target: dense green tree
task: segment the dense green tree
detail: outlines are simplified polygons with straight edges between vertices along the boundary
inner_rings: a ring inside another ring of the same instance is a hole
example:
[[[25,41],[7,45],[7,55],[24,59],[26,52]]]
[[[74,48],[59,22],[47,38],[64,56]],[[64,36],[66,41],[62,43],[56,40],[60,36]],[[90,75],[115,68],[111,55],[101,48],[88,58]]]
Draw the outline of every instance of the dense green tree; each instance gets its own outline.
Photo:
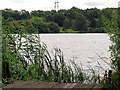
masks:
[[[64,29],[70,29],[72,26],[71,20],[70,20],[66,18],[64,21],[63,26]]]
[[[63,9],[62,9],[58,11],[58,13],[62,13],[62,14],[66,15],[67,10]]]
[[[44,18],[34,17],[33,16],[30,20],[32,24],[35,28],[39,30],[39,33],[43,33],[50,32],[50,31],[47,25],[44,21]]]
[[[66,17],[70,19],[71,20],[75,19],[76,13],[75,11],[69,10],[66,12]]]
[[[102,9],[101,13],[103,13],[101,14],[108,18],[111,19],[112,13],[111,14],[112,10],[111,8],[105,8],[106,9]]]
[[[14,12],[13,18],[16,20],[20,20],[20,16],[21,18],[20,13],[20,12],[16,10]]]
[[[58,24],[54,22],[50,22],[48,25],[48,27],[51,33],[59,33],[60,31]]]
[[[45,11],[39,10],[35,10],[31,12],[31,15],[34,16],[41,17],[45,17]]]
[[[21,18],[22,20],[26,19],[30,19],[31,17],[29,12],[25,10],[21,10]]]
[[[70,11],[78,13],[81,13],[83,15],[84,14],[83,10],[73,6],[70,10]]]
[[[2,10],[2,14],[3,18],[4,18],[2,24],[3,22],[3,28],[5,24],[7,29],[8,27],[9,29],[9,24],[14,27],[11,28],[12,33],[13,32],[19,33],[19,29],[23,29],[29,32],[30,34],[30,31],[33,31],[35,34],[38,29],[40,33],[51,32],[51,33],[55,32],[59,32],[59,28],[61,28],[61,32],[64,31],[70,32],[75,30],[76,31],[86,32],[88,29],[88,32],[104,32],[103,27],[104,29],[104,26],[102,22],[101,16],[103,15],[109,18],[111,18],[112,13],[112,9],[113,10],[118,8],[106,8],[101,10],[96,8],[92,8],[83,10],[75,7],[71,7],[73,8],[67,10],[63,9],[62,10],[58,10],[58,12],[57,12],[54,10],[49,11],[35,10],[30,12],[25,10],[17,11],[18,10],[6,9]],[[30,28],[27,24],[31,25]],[[8,22],[10,23],[7,23]]]
[[[90,27],[95,28],[96,26],[96,20],[93,18],[90,22]]]
[[[8,9],[4,9],[6,10],[2,10],[2,15],[3,15],[5,19],[12,18],[16,20],[20,20],[20,12],[19,12],[16,10]]]
[[[38,16],[38,12],[35,10],[31,12],[31,15],[34,16]]]
[[[73,30],[78,31],[87,31],[88,29],[88,24],[89,24],[86,17],[79,13],[79,14],[76,15],[76,18],[73,24]]]
[[[98,18],[99,14],[99,12],[100,10],[96,8],[90,8],[92,9],[88,9],[84,10],[85,16],[90,20],[92,20],[94,18]]]
[[[96,20],[96,26],[97,28],[104,27],[104,25],[103,25],[101,17],[98,18],[94,20]]]
[[[55,22],[56,23],[60,26],[63,26],[63,23],[65,18],[64,14],[58,13],[57,13],[53,15],[53,19]]]

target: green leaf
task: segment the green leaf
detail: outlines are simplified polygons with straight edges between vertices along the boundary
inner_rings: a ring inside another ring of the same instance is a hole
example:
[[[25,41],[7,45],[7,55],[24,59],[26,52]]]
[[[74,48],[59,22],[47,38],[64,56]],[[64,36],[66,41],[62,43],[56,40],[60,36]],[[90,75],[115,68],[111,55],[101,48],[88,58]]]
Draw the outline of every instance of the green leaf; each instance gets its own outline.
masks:
[[[22,43],[21,41],[17,50],[18,51],[22,45]]]

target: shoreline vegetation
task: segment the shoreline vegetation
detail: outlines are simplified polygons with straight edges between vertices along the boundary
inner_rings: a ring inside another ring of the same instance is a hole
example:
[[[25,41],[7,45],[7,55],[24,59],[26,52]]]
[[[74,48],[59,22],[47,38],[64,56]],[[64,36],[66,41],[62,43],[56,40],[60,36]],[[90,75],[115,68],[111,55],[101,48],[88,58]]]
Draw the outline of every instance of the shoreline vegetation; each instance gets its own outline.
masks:
[[[79,65],[74,62],[75,61],[69,60],[71,61],[67,64],[65,63],[64,56],[61,50],[55,47],[54,46],[53,52],[55,53],[51,54],[47,49],[47,45],[46,47],[45,43],[41,43],[39,39],[40,38],[39,35],[36,35],[32,34],[31,36],[26,34],[24,34],[21,30],[20,34],[15,35],[7,34],[8,33],[4,34],[6,36],[3,36],[3,66],[2,77],[3,75],[2,81],[3,81],[2,85],[5,86],[15,81],[19,80],[23,80],[42,81],[52,82],[67,83],[74,83],[89,84],[93,84],[98,83],[103,84],[106,82],[104,81],[108,79],[107,75],[106,77],[104,74],[102,78],[99,74],[99,72],[97,75],[93,68],[89,68],[89,73],[85,73],[85,72],[82,67],[82,65]],[[20,54],[19,50],[23,50],[25,54],[23,55]],[[27,40],[22,43],[21,38],[25,38]],[[19,38],[18,41],[19,39],[18,43],[14,43],[16,38]],[[34,40],[34,37],[38,38],[36,39],[38,40]],[[106,74],[108,75],[108,71]],[[27,59],[28,61],[25,60]]]
[[[68,10],[59,10],[57,13],[55,10],[49,11],[44,11],[38,10],[32,11],[30,14],[28,11],[24,10],[19,11],[15,10],[8,9],[2,10],[2,15],[3,13],[2,20],[2,53],[2,86],[8,85],[9,84],[14,81],[19,80],[45,81],[50,82],[71,83],[78,83],[85,84],[83,83],[89,84],[94,83],[94,84],[98,83],[102,84],[107,88],[115,88],[115,89],[120,87],[118,77],[119,79],[119,65],[118,60],[115,55],[116,55],[115,49],[114,44],[110,49],[111,51],[113,56],[111,56],[112,58],[111,68],[112,66],[114,70],[113,74],[111,70],[107,71],[105,71],[105,75],[102,79],[98,74],[97,76],[95,72],[92,68],[91,71],[90,76],[84,72],[83,71],[82,67],[77,64],[73,61],[71,60],[69,64],[70,65],[66,65],[64,58],[64,56],[61,50],[55,47],[53,50],[53,55],[47,50],[47,46],[43,43],[40,42],[40,38],[39,34],[41,33],[58,33],[63,32],[61,33],[69,32],[76,33],[80,32],[89,33],[87,32],[103,33],[107,32],[109,28],[110,32],[107,33],[110,35],[113,33],[115,36],[110,36],[110,40],[114,42],[114,43],[118,43],[113,41],[117,39],[113,37],[117,37],[116,33],[117,31],[115,30],[111,32],[112,25],[116,23],[109,23],[110,21],[113,17],[111,12],[117,8],[106,8],[102,10],[95,8],[83,10],[74,7]],[[19,50],[23,50],[25,54],[23,55],[20,54]],[[26,38],[26,41],[22,42],[22,38]],[[107,25],[102,22],[106,19]],[[15,43],[16,38],[18,38],[19,42]],[[18,34],[16,35],[9,35],[11,34]],[[37,39],[36,41],[34,38],[35,36]],[[73,66],[74,70],[70,67]],[[26,34],[32,34],[29,36]],[[32,35],[33,34],[37,34],[39,35]],[[28,61],[25,60],[27,59]]]

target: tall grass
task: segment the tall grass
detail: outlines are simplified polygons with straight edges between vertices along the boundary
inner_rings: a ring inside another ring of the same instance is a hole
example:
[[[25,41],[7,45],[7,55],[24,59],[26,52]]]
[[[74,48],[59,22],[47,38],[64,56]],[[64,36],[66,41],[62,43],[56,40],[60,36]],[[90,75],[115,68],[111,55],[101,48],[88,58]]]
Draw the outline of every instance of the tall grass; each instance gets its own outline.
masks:
[[[100,84],[100,79],[99,74],[96,78],[96,74],[95,72],[91,67],[91,74],[86,74],[82,68],[81,65],[76,64],[74,61],[70,60],[69,59],[69,64],[66,64],[65,61],[63,53],[61,50],[55,47],[53,49],[53,53],[51,53],[49,52],[45,43],[41,42],[39,34],[29,34],[22,28],[20,29],[19,34],[10,34],[11,29],[9,25],[3,25],[2,45],[2,80],[4,85],[6,85],[14,81],[19,80],[24,80],[43,81],[51,82],[70,83],[79,83],[83,84],[84,83],[95,83],[99,82]]]
[[[8,34],[8,32],[4,32],[3,37],[3,53],[3,72],[2,70],[3,80],[4,84],[7,84],[11,82],[11,81],[20,80],[27,80],[42,81],[55,82],[70,83],[74,83],[74,82],[78,83],[82,83],[84,82],[86,77],[85,73],[83,73],[82,69],[74,62],[70,60],[71,63],[68,65],[65,63],[63,54],[61,50],[55,47],[53,50],[54,52],[54,54],[50,54],[48,50],[47,51],[47,47],[44,43],[40,42],[40,36],[38,35],[33,34],[29,35],[22,31],[19,32],[21,33],[14,35]],[[24,42],[23,40],[24,37]],[[17,39],[18,41],[15,40]],[[21,53],[22,51],[22,55]],[[9,68],[8,66],[9,64]],[[8,68],[10,69],[7,69]]]

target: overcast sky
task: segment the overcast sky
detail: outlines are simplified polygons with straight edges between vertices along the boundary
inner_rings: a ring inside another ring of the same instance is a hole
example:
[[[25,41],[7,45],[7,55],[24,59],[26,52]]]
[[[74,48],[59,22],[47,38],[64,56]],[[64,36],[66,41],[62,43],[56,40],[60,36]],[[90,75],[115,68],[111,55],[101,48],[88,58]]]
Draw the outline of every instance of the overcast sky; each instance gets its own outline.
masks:
[[[55,0],[1,0],[0,3],[0,9],[10,8],[14,10],[19,10],[24,9],[29,11],[34,10],[53,10],[54,8],[54,4]],[[101,9],[109,7],[118,7],[118,3],[120,0],[58,0],[59,2],[59,9],[69,9],[73,7],[74,6],[81,9],[93,8],[95,7]]]

